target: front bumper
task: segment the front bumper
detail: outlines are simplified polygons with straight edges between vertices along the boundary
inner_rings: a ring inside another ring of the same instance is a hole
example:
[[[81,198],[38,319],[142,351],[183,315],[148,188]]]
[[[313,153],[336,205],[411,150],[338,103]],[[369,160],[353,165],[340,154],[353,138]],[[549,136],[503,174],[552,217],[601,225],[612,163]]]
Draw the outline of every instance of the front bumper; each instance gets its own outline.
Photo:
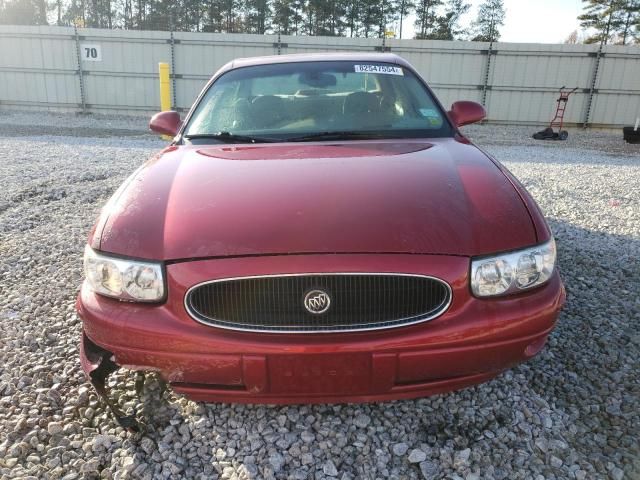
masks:
[[[470,295],[468,287],[469,258],[459,257],[416,255],[307,255],[295,256],[242,258],[187,262],[167,265],[169,295],[166,304],[156,306],[121,302],[94,294],[84,285],[76,303],[84,328],[82,364],[88,374],[93,367],[86,354],[97,346],[112,353],[116,363],[126,368],[157,371],[176,391],[196,400],[225,402],[267,403],[274,404],[376,401],[419,397],[454,390],[485,381],[507,368],[530,358],[540,351],[553,327],[565,298],[564,289],[557,273],[543,286],[527,293],[505,298],[479,300]],[[236,332],[203,325],[190,318],[183,305],[184,292],[192,285],[209,279],[278,273],[302,273],[307,272],[352,271],[400,272],[432,275],[447,281],[453,289],[453,302],[446,313],[434,320],[415,325],[378,331],[316,334],[285,334]]]

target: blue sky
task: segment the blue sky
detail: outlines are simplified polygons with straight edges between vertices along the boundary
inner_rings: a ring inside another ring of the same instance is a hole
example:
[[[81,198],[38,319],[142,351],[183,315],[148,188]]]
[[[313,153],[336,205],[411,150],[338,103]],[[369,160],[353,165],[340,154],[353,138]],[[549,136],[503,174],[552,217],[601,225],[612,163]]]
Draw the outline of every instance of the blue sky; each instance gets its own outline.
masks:
[[[504,0],[506,13],[505,24],[500,31],[502,35],[500,41],[511,42],[554,43],[562,43],[571,32],[580,26],[576,18],[582,12],[582,0]],[[473,5],[470,12],[464,16],[461,22],[463,26],[469,25],[476,16],[478,6],[483,0],[466,0]],[[413,38],[413,16],[403,23],[403,38]]]

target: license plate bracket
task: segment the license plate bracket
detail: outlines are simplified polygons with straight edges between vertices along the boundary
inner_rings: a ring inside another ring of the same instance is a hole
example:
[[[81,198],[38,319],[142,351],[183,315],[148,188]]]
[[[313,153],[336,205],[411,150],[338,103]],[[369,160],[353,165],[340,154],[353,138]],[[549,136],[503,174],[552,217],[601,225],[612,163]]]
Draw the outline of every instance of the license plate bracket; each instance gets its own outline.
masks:
[[[334,353],[324,354],[273,355],[268,358],[269,369],[270,391],[274,393],[311,394],[351,394],[367,392],[371,386],[371,355],[367,353],[353,353],[347,354]]]

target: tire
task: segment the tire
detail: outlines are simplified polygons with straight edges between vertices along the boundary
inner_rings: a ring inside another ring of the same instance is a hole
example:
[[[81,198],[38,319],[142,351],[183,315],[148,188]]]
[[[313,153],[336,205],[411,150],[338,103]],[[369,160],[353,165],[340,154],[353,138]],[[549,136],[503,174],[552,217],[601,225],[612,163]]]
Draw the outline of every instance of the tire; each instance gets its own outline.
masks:
[[[626,142],[632,144],[640,144],[640,127],[638,130],[634,130],[634,127],[628,126],[623,128],[623,137]]]
[[[569,135],[567,131],[560,131],[558,137],[559,140],[565,140],[567,139]]]

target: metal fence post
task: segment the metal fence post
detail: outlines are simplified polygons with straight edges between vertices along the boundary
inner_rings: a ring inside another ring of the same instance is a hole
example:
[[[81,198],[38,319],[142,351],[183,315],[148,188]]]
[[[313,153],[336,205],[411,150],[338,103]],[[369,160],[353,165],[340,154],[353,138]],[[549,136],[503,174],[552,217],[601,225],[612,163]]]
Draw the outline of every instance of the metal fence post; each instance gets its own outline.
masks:
[[[86,102],[85,93],[84,78],[81,60],[81,52],[79,40],[79,36],[77,26],[74,25],[74,34],[76,54],[78,68],[79,82],[81,105],[82,109],[82,113],[86,113]]]
[[[272,44],[274,49],[276,49],[276,54],[281,56],[282,52],[283,47],[284,48],[288,48],[288,43],[283,43],[281,40],[281,34],[282,33],[278,32],[277,37],[277,41]]]
[[[491,89],[491,87],[489,84],[489,77],[491,65],[492,56],[493,52],[493,41],[491,41],[488,48],[487,53],[487,59],[482,88],[482,93],[481,104],[486,107],[487,95],[487,91]]]
[[[175,111],[177,109],[176,92],[176,83],[177,79],[176,74],[175,51],[175,43],[174,32],[173,19],[171,20],[170,35],[170,46],[171,68],[171,78],[172,106]]]
[[[386,31],[385,33],[382,37],[382,45],[378,45],[374,46],[374,50],[380,52],[386,52],[391,51],[391,47],[386,45]]]
[[[601,59],[603,55],[603,50],[604,42],[601,42],[598,50],[595,55],[595,64],[593,70],[590,87],[588,92],[587,105],[585,111],[583,122],[583,127],[584,129],[588,128],[591,112],[594,97],[597,92],[596,88],[595,88],[599,71],[599,67]]]

